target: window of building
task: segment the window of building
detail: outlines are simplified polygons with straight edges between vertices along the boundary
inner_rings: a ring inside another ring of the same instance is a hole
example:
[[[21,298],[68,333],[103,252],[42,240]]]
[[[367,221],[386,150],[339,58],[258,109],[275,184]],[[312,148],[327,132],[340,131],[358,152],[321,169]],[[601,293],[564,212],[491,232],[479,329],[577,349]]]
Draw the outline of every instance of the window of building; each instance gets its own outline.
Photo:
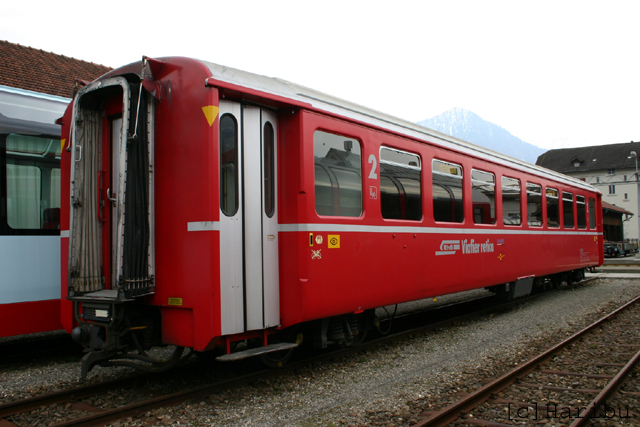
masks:
[[[563,192],[562,195],[562,204],[563,208],[564,228],[574,228],[574,210],[573,193]]]
[[[380,199],[382,216],[386,219],[397,219],[418,220],[422,219],[421,178],[421,160],[419,155],[385,147],[381,147],[380,152]]]
[[[579,229],[586,229],[587,224],[586,211],[585,196],[576,195],[577,220],[577,224]]]
[[[608,174],[611,175],[615,175],[615,170],[613,167],[612,169],[608,169]]]
[[[360,142],[353,138],[321,131],[314,132],[315,186],[315,204],[316,212],[320,215],[357,217],[362,215],[362,195],[361,150]]]
[[[589,211],[590,229],[596,229],[596,213],[597,215],[596,208],[595,199],[591,198],[589,198],[589,208],[588,206]]]
[[[495,182],[495,175],[491,173],[478,170],[471,170],[472,186],[472,196],[474,223],[479,224],[496,224]]]
[[[529,226],[542,227],[542,188],[539,184],[527,183],[527,220]]]
[[[611,195],[615,194],[615,185],[609,185],[608,187],[608,191]]]
[[[627,200],[628,200],[628,193],[624,193],[624,199]]]
[[[502,177],[502,193],[503,215],[503,223],[506,225],[521,225],[521,187],[520,180],[507,177]]]
[[[238,194],[239,190],[238,185],[238,127],[237,122],[234,116],[230,114],[226,114],[221,117],[219,124],[220,126],[220,160],[221,164],[220,175],[220,204],[222,212],[227,216],[234,216],[238,210]]]
[[[559,227],[559,206],[558,202],[559,194],[558,190],[551,188],[546,188],[546,194],[547,216],[547,227]]]
[[[452,222],[464,222],[463,196],[463,171],[460,165],[455,164],[439,160],[433,160],[432,168],[433,194],[433,201],[434,217],[435,221]]]

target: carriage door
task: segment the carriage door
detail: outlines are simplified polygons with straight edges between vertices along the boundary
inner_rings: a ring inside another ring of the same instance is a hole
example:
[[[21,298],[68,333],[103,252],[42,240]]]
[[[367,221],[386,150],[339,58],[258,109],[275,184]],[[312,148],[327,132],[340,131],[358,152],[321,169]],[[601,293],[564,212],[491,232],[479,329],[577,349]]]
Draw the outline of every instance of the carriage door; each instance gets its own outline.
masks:
[[[277,208],[276,203],[277,190],[276,175],[277,168],[276,143],[277,128],[276,115],[272,112],[261,108],[220,100],[219,122],[220,160],[220,217],[221,331],[223,335],[244,332],[278,325],[280,321],[279,308]]]

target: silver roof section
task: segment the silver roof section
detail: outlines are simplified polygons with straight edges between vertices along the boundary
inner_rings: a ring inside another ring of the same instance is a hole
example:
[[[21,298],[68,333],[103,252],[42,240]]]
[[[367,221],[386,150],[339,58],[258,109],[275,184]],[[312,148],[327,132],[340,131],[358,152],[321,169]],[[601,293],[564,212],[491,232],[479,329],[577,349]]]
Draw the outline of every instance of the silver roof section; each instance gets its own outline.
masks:
[[[28,132],[60,135],[60,126],[55,124],[56,120],[62,116],[71,99],[0,85],[0,132]]]
[[[599,192],[596,188],[584,182],[571,177],[503,154],[436,131],[396,117],[284,80],[255,74],[209,62],[202,61],[210,70],[214,79],[275,95],[293,100],[310,104],[316,109],[366,123],[383,128],[420,140],[426,140],[435,145],[469,155],[483,158],[490,156],[492,160],[518,170],[542,177],[549,178],[590,191]]]

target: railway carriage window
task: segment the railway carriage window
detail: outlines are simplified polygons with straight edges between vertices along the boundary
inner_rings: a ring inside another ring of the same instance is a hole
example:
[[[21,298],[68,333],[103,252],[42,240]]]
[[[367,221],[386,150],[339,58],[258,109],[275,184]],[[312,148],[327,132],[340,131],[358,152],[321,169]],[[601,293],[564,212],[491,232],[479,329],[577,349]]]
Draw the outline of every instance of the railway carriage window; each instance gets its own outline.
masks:
[[[577,215],[577,224],[579,229],[586,229],[587,225],[586,224],[586,212],[585,197],[577,195],[576,197]]]
[[[315,202],[316,212],[321,215],[358,217],[362,215],[362,185],[361,162],[361,149],[359,141],[348,137],[321,131],[314,131],[314,140],[315,184]]]
[[[572,193],[564,192],[563,191],[562,196],[563,201],[562,204],[563,208],[564,226],[566,228],[574,228],[574,217],[573,219],[574,209],[573,197]]]
[[[264,126],[263,132],[264,136],[264,183],[265,193],[264,197],[265,201],[265,213],[269,218],[273,217],[275,210],[275,173],[274,142],[274,130],[271,123],[267,122]]]
[[[433,198],[434,220],[445,222],[463,222],[464,218],[463,201],[463,171],[461,166],[459,165],[437,160],[433,160],[432,169],[432,178],[433,184],[432,188]]]
[[[589,211],[589,215],[590,229],[596,229],[596,210],[595,199],[591,198],[589,198],[589,205],[588,207]]]
[[[538,227],[542,226],[542,187],[539,185],[531,183],[527,183],[527,217],[529,226],[534,226]]]
[[[220,204],[222,212],[227,216],[233,216],[237,213],[238,209],[238,139],[237,141],[238,129],[236,120],[231,114],[224,114],[220,120],[220,160],[221,164],[220,171]]]
[[[472,193],[473,207],[474,223],[479,224],[496,224],[495,203],[495,174],[477,170],[471,170],[472,182]]]
[[[547,188],[546,191],[547,218],[547,227],[559,227],[559,207],[558,203],[559,193],[557,189]]]
[[[0,170],[4,170],[6,187],[2,188],[2,199],[7,204],[1,208],[6,214],[6,223],[1,228],[7,227],[6,233],[39,234],[59,234],[60,222],[60,159],[61,147],[59,139],[13,134],[2,136],[4,150],[2,155],[4,166]]]
[[[384,147],[380,151],[380,199],[382,215],[385,219],[421,220],[422,216],[421,183],[421,161],[418,155]]]
[[[502,177],[502,193],[503,223],[506,225],[521,225],[521,196],[520,192],[521,188],[520,180],[507,177]]]
[[[390,177],[381,175],[380,179],[381,209],[382,217],[388,219],[398,219],[402,218],[402,213],[400,191],[398,187]]]

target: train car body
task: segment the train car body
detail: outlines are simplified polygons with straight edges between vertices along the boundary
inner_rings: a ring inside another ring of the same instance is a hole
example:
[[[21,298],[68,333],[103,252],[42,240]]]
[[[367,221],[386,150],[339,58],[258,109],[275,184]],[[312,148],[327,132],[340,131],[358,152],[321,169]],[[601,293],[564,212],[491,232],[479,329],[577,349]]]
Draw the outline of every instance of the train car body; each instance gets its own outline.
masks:
[[[63,115],[70,99],[33,92],[4,86],[0,86],[0,218],[0,337],[11,336],[62,329],[60,306],[60,156],[61,149],[60,126],[54,122]]]
[[[232,354],[234,343],[253,339],[269,350],[272,341],[294,341],[286,332],[304,324],[316,327],[315,342],[323,348],[329,342],[349,343],[365,326],[365,317],[377,307],[483,287],[526,293],[535,282],[602,264],[601,194],[586,183],[285,81],[186,58],[145,59],[113,71],[80,90],[64,117],[62,165],[62,252],[63,312],[74,312],[75,320],[64,325],[89,351],[84,368],[162,343],[202,350],[217,348]]]

